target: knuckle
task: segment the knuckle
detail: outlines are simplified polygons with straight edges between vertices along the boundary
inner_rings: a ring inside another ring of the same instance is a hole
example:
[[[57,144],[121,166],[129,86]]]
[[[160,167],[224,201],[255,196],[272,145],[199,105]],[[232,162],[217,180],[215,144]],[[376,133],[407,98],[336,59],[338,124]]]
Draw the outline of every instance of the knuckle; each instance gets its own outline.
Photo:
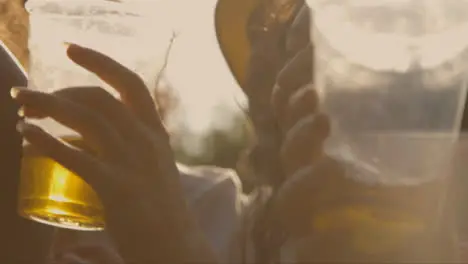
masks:
[[[274,86],[271,97],[270,102],[273,108],[274,113],[277,117],[281,114],[282,110],[282,102],[284,101],[284,97],[282,91],[283,91],[280,86],[276,83]]]
[[[101,98],[107,98],[111,96],[111,94],[107,91],[101,87],[97,86],[92,86],[94,87],[89,87],[90,91],[92,91],[92,92],[96,97]]]
[[[79,86],[75,87],[71,87],[60,90],[54,93],[57,96],[78,103],[98,103],[104,98],[111,96],[109,93],[102,88],[98,86]]]
[[[291,59],[279,73],[277,78],[277,82],[280,86],[292,91],[308,83],[312,80],[312,58],[305,55],[301,52]]]
[[[309,103],[307,104],[315,105],[317,100],[316,99],[316,93],[311,84],[308,84],[301,86],[298,90],[294,92],[288,101],[288,106],[291,107],[295,107],[293,106]]]
[[[294,124],[289,131],[287,131],[285,139],[285,144],[289,144],[297,138],[301,137],[302,136],[308,132],[310,127],[314,124],[315,124],[317,116],[313,114],[311,114],[301,119]]]
[[[115,100],[113,96],[107,91],[103,88],[98,86],[95,86],[91,87],[87,87],[85,90],[84,96],[87,97],[82,99],[89,101],[87,102],[92,102],[92,104],[105,104],[109,102],[109,100]]]
[[[129,71],[128,72],[126,79],[128,83],[129,87],[145,88],[143,89],[139,89],[140,91],[143,90],[147,93],[148,89],[146,89],[146,85],[144,81],[137,72]]]

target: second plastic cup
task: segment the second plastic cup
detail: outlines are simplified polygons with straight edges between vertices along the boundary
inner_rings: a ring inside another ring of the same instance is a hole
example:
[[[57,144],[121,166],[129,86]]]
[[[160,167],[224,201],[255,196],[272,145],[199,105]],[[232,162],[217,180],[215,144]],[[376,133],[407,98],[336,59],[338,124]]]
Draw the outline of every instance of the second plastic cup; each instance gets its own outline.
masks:
[[[316,88],[321,98],[321,108],[331,116],[333,123],[332,135],[327,144],[328,154],[357,165],[362,180],[387,184],[415,184],[441,176],[453,143],[458,135],[467,89],[466,84],[468,60],[468,37],[462,37],[468,34],[468,1],[430,0],[378,1],[345,0],[337,1],[309,0],[313,16],[312,34],[315,47],[316,64],[315,71]]]
[[[325,143],[325,153],[339,162],[344,168],[344,177],[334,184],[335,193],[340,193],[340,203],[336,202],[328,207],[330,219],[326,217],[327,213],[317,216],[323,223],[332,223],[337,217],[348,223],[364,223],[365,227],[375,226],[374,232],[367,228],[354,232],[362,237],[353,242],[354,247],[366,252],[388,252],[435,228],[443,216],[446,193],[450,179],[452,160],[457,142],[467,92],[468,44],[468,1],[452,0],[382,0],[378,1],[356,0],[307,0],[311,13],[311,35],[315,50],[314,85],[320,99],[320,109],[331,118],[331,134]],[[380,241],[391,241],[396,238],[394,246]]]

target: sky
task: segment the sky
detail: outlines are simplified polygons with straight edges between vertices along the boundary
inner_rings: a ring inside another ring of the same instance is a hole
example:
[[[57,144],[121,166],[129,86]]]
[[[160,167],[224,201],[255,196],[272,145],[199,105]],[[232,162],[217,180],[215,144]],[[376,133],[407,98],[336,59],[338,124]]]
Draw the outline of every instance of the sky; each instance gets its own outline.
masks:
[[[195,133],[202,133],[213,126],[224,126],[223,122],[228,122],[229,118],[220,117],[218,107],[222,106],[227,113],[240,113],[239,104],[245,104],[245,99],[240,89],[229,70],[218,45],[214,28],[214,8],[217,0],[177,0],[163,1],[163,9],[169,9],[168,12],[161,12],[161,16],[169,16],[164,18],[169,21],[166,25],[174,27],[177,35],[170,54],[166,75],[180,101],[181,108],[173,118],[173,122],[184,122]]]

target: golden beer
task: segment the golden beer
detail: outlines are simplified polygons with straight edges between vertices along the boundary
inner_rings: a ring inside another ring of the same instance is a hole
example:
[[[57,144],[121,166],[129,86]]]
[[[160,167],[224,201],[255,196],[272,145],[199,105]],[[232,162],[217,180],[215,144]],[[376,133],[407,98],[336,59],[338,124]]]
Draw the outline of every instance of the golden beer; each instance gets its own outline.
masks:
[[[104,218],[103,207],[98,196],[89,185],[78,176],[65,168],[53,160],[40,154],[30,145],[25,145],[23,152],[18,207],[20,215],[38,222],[63,228],[78,230],[102,230],[104,227]],[[65,138],[68,143],[82,149],[87,149],[80,138]]]
[[[306,241],[298,248],[298,258],[303,261],[317,260],[326,261],[338,261],[343,260],[365,262],[369,261],[377,263],[386,261],[403,262],[417,261],[422,262],[430,260],[441,261],[453,260],[450,254],[450,232],[440,232],[441,227],[448,227],[449,223],[443,223],[446,219],[441,219],[444,209],[444,198],[447,188],[448,179],[438,179],[415,185],[400,185],[390,186],[375,184],[370,184],[340,175],[323,175],[316,191],[312,196],[311,229],[314,235],[312,241]]]

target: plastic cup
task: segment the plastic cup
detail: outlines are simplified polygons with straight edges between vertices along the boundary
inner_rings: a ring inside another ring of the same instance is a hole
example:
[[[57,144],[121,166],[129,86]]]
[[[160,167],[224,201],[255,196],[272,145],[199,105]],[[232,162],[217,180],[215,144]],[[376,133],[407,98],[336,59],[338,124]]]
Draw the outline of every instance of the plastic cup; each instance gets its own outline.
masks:
[[[118,98],[117,92],[91,73],[73,63],[66,55],[66,43],[74,43],[100,52],[109,56],[140,75],[150,89],[154,88],[157,75],[162,68],[165,55],[173,33],[169,25],[158,19],[161,10],[158,1],[143,1],[136,0],[119,2],[103,0],[30,0],[27,5],[30,16],[30,34],[29,39],[30,65],[28,89],[50,92],[72,86],[98,86],[102,87]],[[25,141],[24,146],[18,210],[21,215],[35,221],[64,228],[79,230],[103,230],[105,223],[103,207],[99,198],[89,185],[79,177],[49,158],[42,156]],[[71,144],[84,149],[92,149],[92,146],[86,146],[77,133],[50,119],[32,120],[28,121],[37,124],[53,135],[61,138]]]
[[[321,99],[321,107],[333,120],[333,134],[327,144],[327,153],[357,166],[362,180],[390,184],[415,184],[442,176],[447,156],[451,154],[452,144],[457,139],[466,95],[466,70],[468,63],[468,36],[468,0],[385,0],[377,1],[355,0],[309,0],[313,18],[312,34],[316,52],[315,85]]]
[[[466,85],[468,60],[468,0],[307,0],[311,14],[311,38],[314,44],[314,85],[320,100],[320,109],[331,118],[331,134],[323,146],[327,155],[339,161],[344,168],[345,178],[334,186],[346,193],[343,197],[359,197],[358,201],[346,201],[355,212],[354,217],[359,212],[370,217],[365,227],[373,223],[382,223],[375,231],[359,231],[370,233],[353,242],[356,247],[365,252],[385,252],[396,249],[388,243],[384,245],[375,239],[377,233],[387,234],[381,240],[391,241],[401,231],[407,235],[395,247],[404,243],[440,224],[453,158],[455,152],[467,91]],[[384,225],[385,221],[407,224],[408,229],[397,228],[392,231]],[[343,213],[343,220],[350,215],[343,210],[331,207]],[[394,213],[378,214],[386,210]]]

